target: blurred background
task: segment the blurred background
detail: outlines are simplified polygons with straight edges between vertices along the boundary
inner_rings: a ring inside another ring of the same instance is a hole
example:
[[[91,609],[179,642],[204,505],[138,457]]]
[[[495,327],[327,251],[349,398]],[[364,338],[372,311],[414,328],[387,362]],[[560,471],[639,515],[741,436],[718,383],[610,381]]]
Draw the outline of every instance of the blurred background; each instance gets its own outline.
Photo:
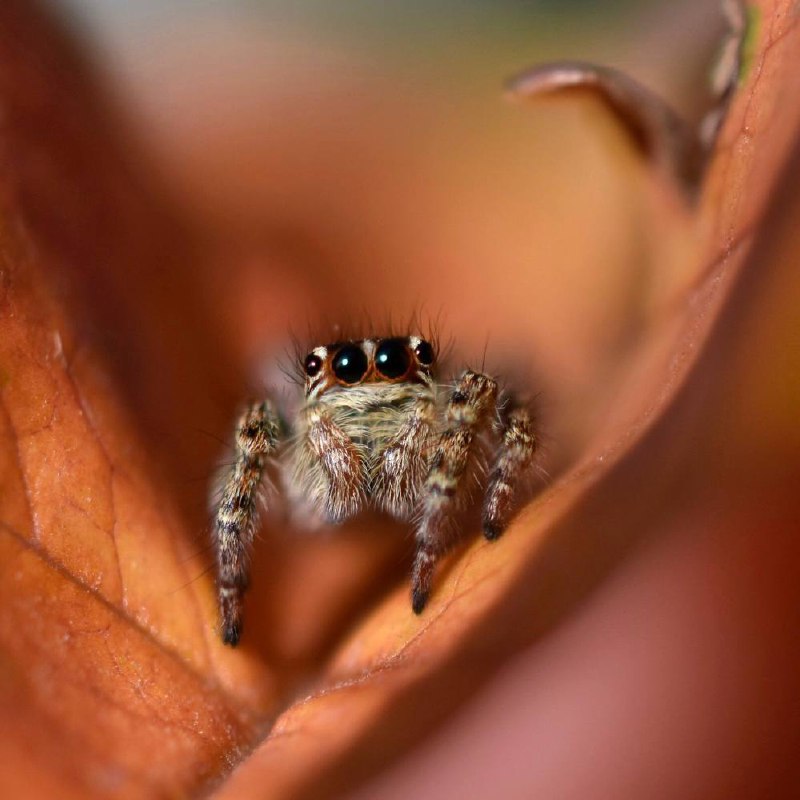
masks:
[[[604,410],[603,397],[576,409],[586,392],[608,383],[609,372],[639,336],[653,291],[668,295],[649,251],[653,222],[636,183],[641,176],[625,140],[603,110],[590,103],[547,103],[524,109],[502,100],[503,81],[528,65],[552,59],[579,58],[619,66],[666,98],[691,119],[698,119],[709,102],[705,79],[724,23],[716,0],[673,2],[336,2],[193,2],[49,0],[84,42],[174,198],[210,236],[225,265],[196,272],[219,338],[252,375],[283,349],[288,329],[303,335],[323,317],[336,322],[353,315],[406,320],[416,311],[438,321],[444,341],[454,340],[455,364],[484,357],[492,368],[525,383],[536,383],[563,446],[556,458],[564,464]],[[682,278],[671,265],[670,282]]]
[[[619,66],[669,100],[690,119],[699,119],[709,102],[706,78],[724,25],[717,2],[401,2],[112,2],[49,0],[56,12],[80,41],[119,117],[132,183],[150,186],[143,210],[114,211],[129,240],[118,247],[127,266],[111,274],[101,248],[91,279],[80,283],[103,344],[160,466],[196,536],[196,550],[206,550],[208,488],[217,465],[231,458],[225,447],[238,406],[268,383],[285,396],[293,391],[278,368],[292,334],[312,343],[321,327],[369,317],[377,330],[390,318],[400,326],[414,315],[435,326],[450,355],[444,377],[467,364],[479,364],[536,401],[544,445],[542,472],[553,478],[579,458],[592,461],[594,439],[607,437],[611,418],[626,418],[620,398],[641,353],[663,332],[658,323],[694,276],[695,258],[681,258],[692,238],[683,209],[652,193],[653,178],[605,107],[590,98],[520,107],[503,99],[503,81],[528,65],[554,59],[577,58]],[[360,520],[328,539],[285,537],[271,524],[255,553],[250,636],[267,662],[313,668],[370,599],[405,579],[406,529],[378,538],[375,520]]]

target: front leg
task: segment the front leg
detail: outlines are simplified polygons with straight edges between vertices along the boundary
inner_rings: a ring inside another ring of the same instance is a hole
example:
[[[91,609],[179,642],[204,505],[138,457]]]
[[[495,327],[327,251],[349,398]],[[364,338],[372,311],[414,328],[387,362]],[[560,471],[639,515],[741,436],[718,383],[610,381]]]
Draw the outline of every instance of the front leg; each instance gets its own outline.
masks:
[[[501,412],[502,422],[502,439],[496,462],[488,483],[483,510],[482,524],[485,537],[489,540],[495,540],[501,535],[507,526],[517,487],[520,481],[529,469],[536,453],[538,443],[530,410],[511,398]]]
[[[407,420],[380,453],[373,473],[370,477],[371,495],[377,507],[399,519],[407,519],[416,511],[418,495],[428,471],[427,449],[436,420],[433,392],[423,394],[413,405]]]
[[[417,548],[412,573],[412,608],[415,613],[420,614],[428,600],[435,563],[450,545],[449,527],[454,513],[458,510],[463,487],[463,480],[468,468],[476,435],[496,408],[498,383],[486,376],[467,369],[456,384],[446,407],[443,431],[440,435],[421,494],[421,514],[416,533]]]
[[[257,497],[267,459],[277,449],[280,426],[279,417],[269,400],[248,407],[237,422],[235,442],[236,461],[222,489],[215,515],[214,536],[218,566],[218,591],[223,643],[233,646],[237,644],[241,633],[243,596],[248,584],[249,551],[257,523]]]
[[[325,480],[323,502],[325,514],[329,521],[336,523],[354,516],[364,504],[364,486],[363,459],[358,447],[327,413],[314,409],[308,414],[307,441],[313,456],[321,466]],[[321,494],[321,488],[314,487],[312,494]]]

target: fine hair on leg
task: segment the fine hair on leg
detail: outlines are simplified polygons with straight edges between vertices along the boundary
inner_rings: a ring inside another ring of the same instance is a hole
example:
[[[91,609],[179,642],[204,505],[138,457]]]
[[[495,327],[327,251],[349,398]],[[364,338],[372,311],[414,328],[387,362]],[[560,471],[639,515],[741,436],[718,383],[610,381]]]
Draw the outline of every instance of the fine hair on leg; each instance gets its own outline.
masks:
[[[494,540],[500,537],[507,526],[520,481],[524,478],[532,464],[538,444],[531,412],[527,406],[519,404],[514,397],[509,397],[500,409],[501,425],[501,439],[496,460],[488,481],[483,507],[482,524],[484,535],[488,540]]]
[[[214,524],[214,536],[218,565],[218,592],[223,642],[235,647],[241,635],[243,596],[248,584],[249,554],[258,517],[258,495],[267,459],[276,451],[280,430],[279,418],[271,402],[267,400],[249,406],[242,414],[237,422],[235,440],[236,460],[222,487]]]
[[[431,460],[428,474],[420,494],[420,516],[416,531],[416,551],[412,572],[412,608],[415,613],[421,613],[429,596],[434,568],[437,561],[452,543],[448,534],[453,516],[459,510],[464,481],[474,450],[476,436],[487,423],[496,410],[498,386],[494,379],[467,369],[456,382],[444,412],[443,427]]]

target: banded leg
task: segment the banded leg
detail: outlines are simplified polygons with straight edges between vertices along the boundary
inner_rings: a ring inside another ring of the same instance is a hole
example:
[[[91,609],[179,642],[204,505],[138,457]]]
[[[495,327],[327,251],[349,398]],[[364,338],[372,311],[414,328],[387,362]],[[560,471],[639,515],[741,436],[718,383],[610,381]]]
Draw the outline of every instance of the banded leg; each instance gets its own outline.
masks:
[[[249,550],[253,537],[257,520],[257,498],[267,458],[277,449],[280,426],[279,419],[271,403],[267,401],[250,406],[242,415],[237,423],[235,439],[236,462],[223,487],[216,513],[214,531],[218,565],[218,590],[223,642],[234,647],[239,641],[242,624],[243,595],[247,587]]]
[[[445,412],[444,429],[439,438],[420,497],[421,517],[416,530],[416,551],[412,574],[412,608],[415,614],[421,613],[429,596],[433,572],[437,560],[448,549],[450,525],[454,513],[458,510],[463,480],[470,462],[475,437],[497,406],[497,383],[487,376],[468,370],[462,374],[451,395]]]
[[[495,465],[489,479],[483,508],[482,525],[485,537],[489,540],[495,540],[505,531],[513,505],[515,493],[520,480],[532,464],[537,447],[537,441],[530,409],[511,400],[502,411],[502,440]]]

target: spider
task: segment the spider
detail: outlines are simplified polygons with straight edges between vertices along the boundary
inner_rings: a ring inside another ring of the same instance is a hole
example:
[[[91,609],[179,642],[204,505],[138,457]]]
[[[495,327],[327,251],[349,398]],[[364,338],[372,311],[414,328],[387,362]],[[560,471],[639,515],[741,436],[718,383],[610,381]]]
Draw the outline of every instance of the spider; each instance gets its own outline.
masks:
[[[342,341],[313,348],[302,361],[304,396],[291,432],[268,397],[245,408],[235,428],[235,462],[225,479],[215,508],[214,539],[217,554],[219,603],[223,642],[235,647],[241,634],[243,596],[248,584],[248,553],[256,529],[259,492],[267,465],[274,461],[291,505],[324,521],[340,524],[368,507],[414,524],[416,548],[411,577],[411,608],[420,615],[430,594],[435,564],[450,546],[455,517],[465,504],[466,487],[486,447],[483,434],[494,434],[496,455],[486,483],[482,515],[482,531],[488,540],[497,539],[507,526],[517,488],[531,467],[538,443],[529,409],[498,389],[497,380],[468,368],[449,386],[437,381],[437,353],[430,341],[414,335]]]

